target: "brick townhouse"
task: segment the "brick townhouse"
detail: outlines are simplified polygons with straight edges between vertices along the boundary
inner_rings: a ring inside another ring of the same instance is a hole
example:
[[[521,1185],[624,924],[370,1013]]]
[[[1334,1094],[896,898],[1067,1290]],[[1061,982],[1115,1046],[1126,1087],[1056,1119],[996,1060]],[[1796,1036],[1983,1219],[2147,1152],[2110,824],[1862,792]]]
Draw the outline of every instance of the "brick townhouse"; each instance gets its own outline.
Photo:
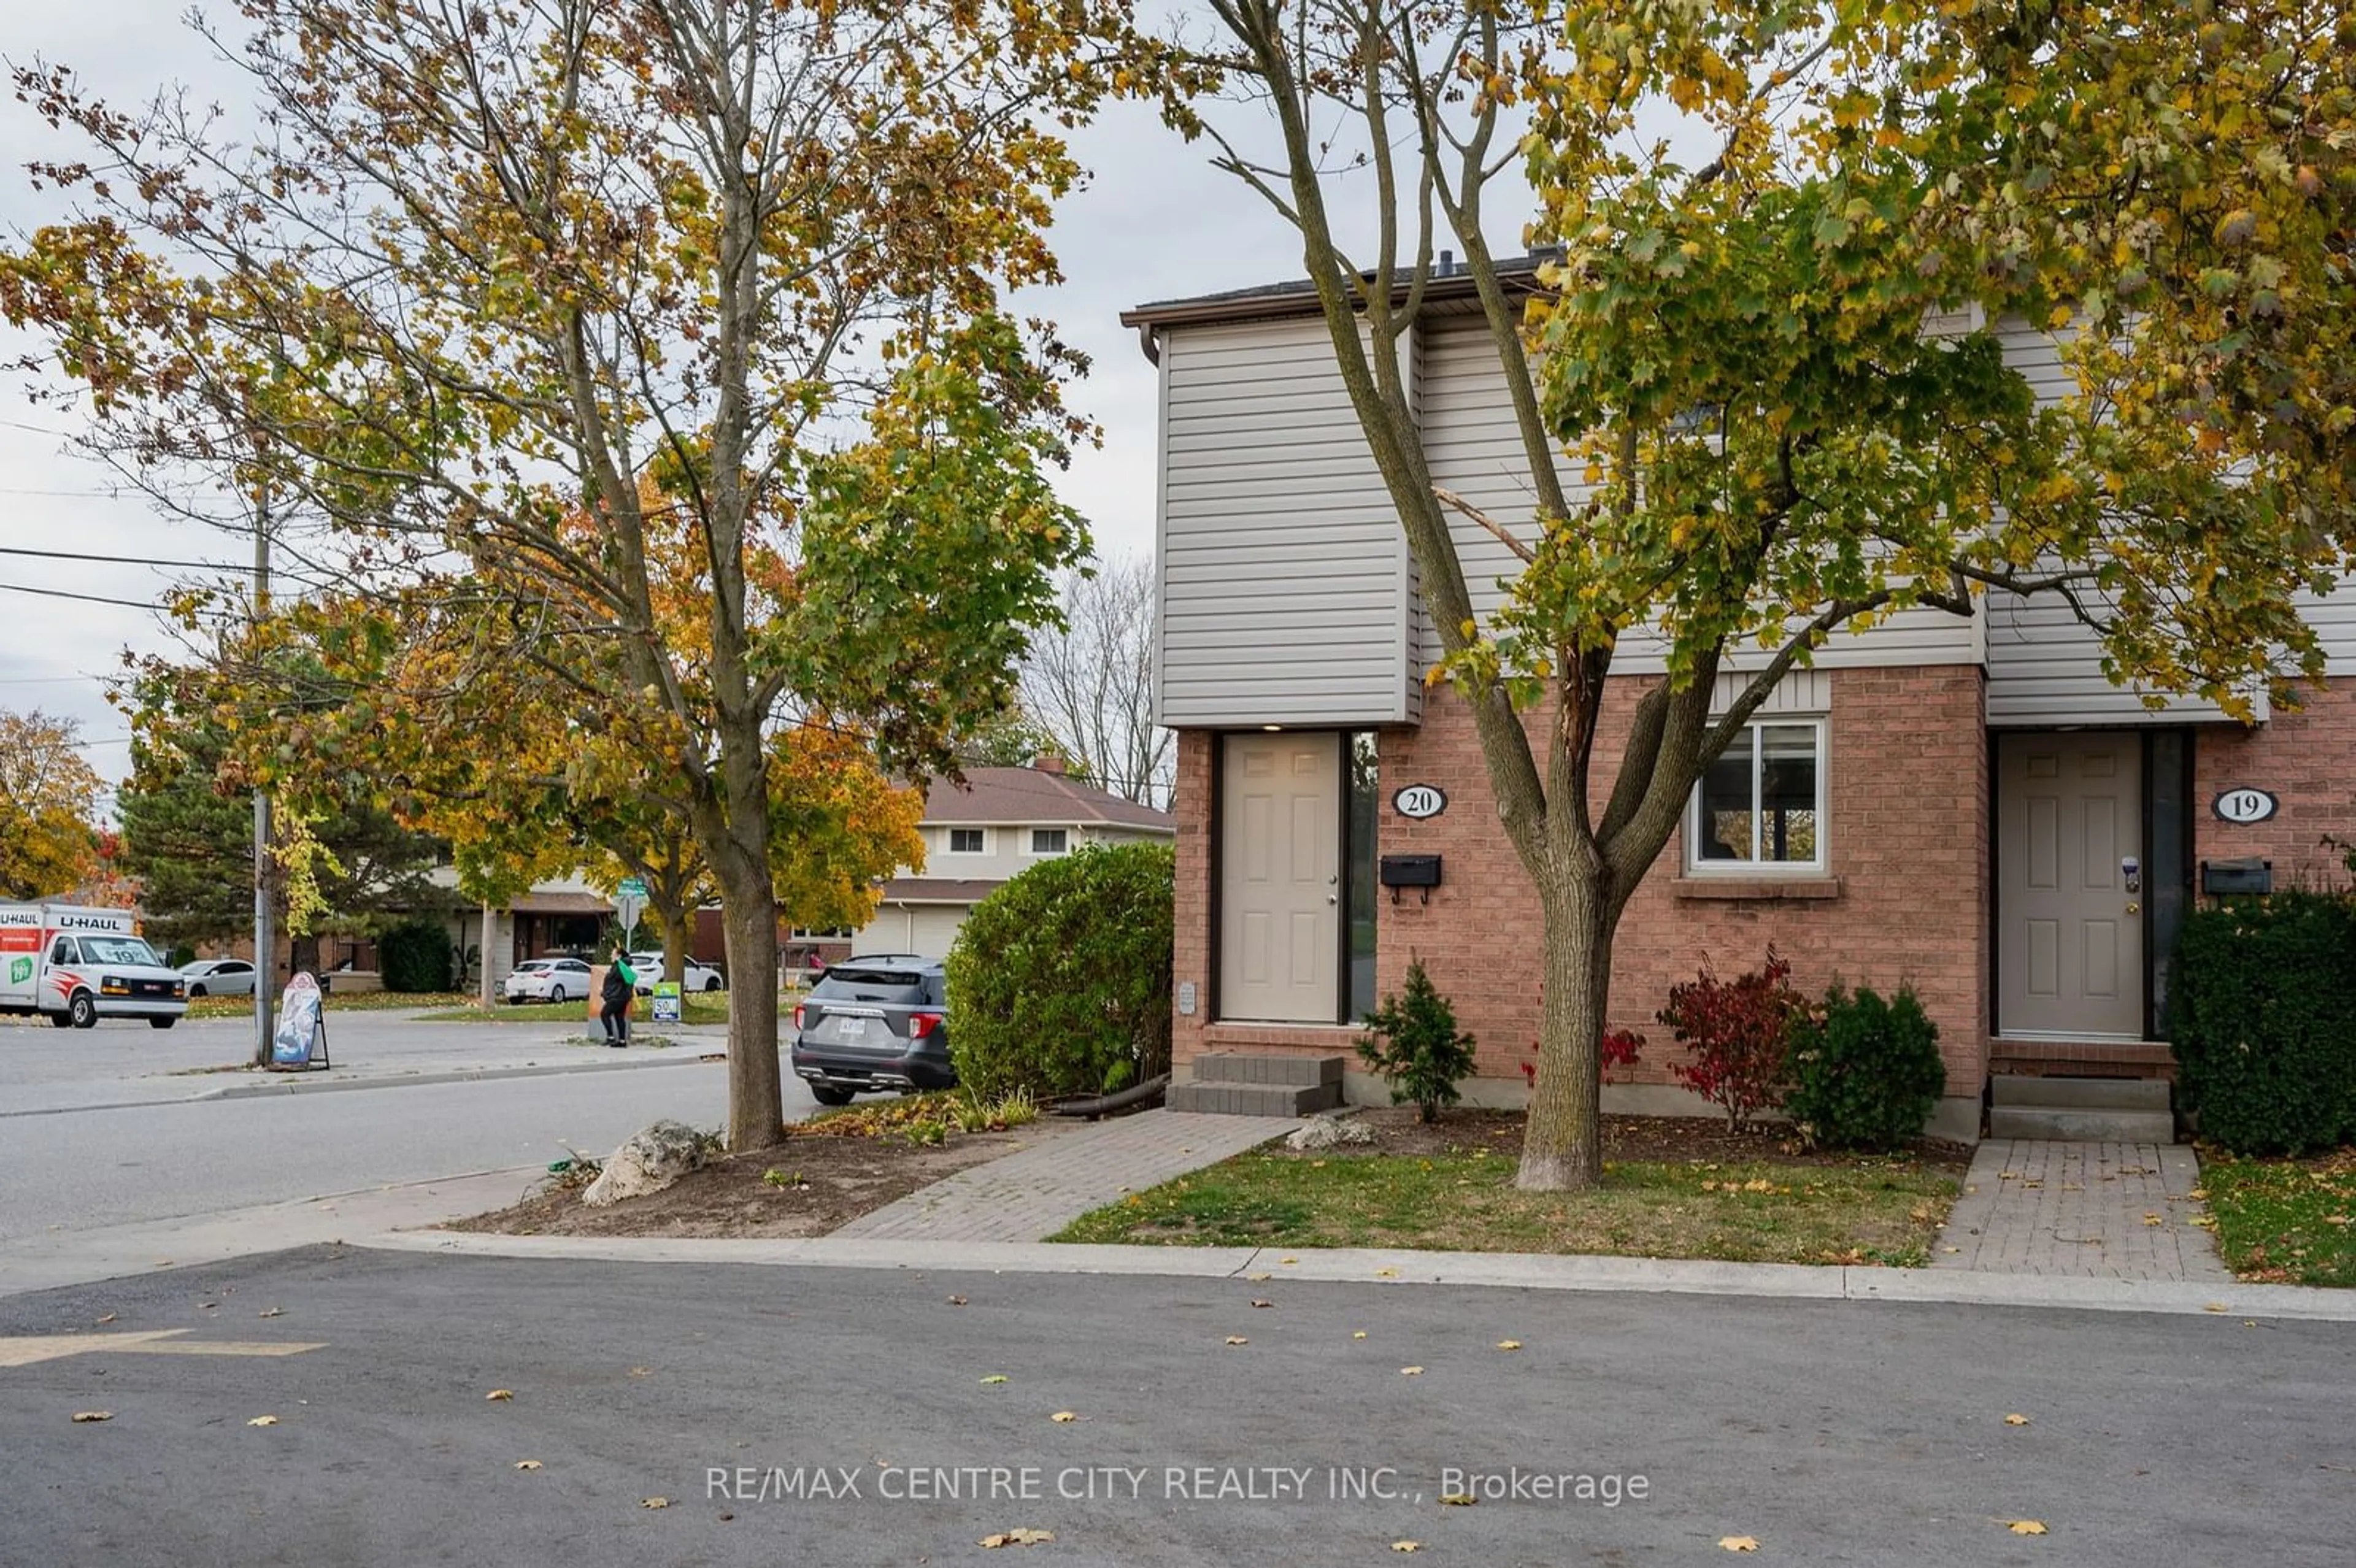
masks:
[[[1609,1111],[1690,1114],[1706,1109],[1668,1072],[1676,1048],[1655,1018],[1669,987],[1710,960],[1726,975],[1758,965],[1770,943],[1794,962],[1795,985],[1912,986],[1938,1027],[1949,1081],[1933,1128],[1962,1139],[1982,1135],[1987,1102],[2041,1098],[2142,1114],[2104,1128],[2152,1136],[2172,1069],[2163,1030],[2168,960],[2184,911],[2205,892],[2325,880],[2341,870],[2327,836],[2356,836],[2356,593],[2309,602],[2333,679],[2247,727],[2195,700],[2153,707],[2105,679],[2094,637],[2060,604],[1994,593],[1968,618],[1921,609],[1835,641],[1783,684],[1697,791],[1681,827],[1628,909],[1615,952],[1612,1021],[1649,1037],[1643,1063],[1605,1090]],[[1422,678],[1436,650],[1406,542],[1342,386],[1313,293],[1290,284],[1142,306],[1125,315],[1159,371],[1159,719],[1179,733],[1175,1051],[1182,1103],[1286,1111],[1387,1095],[1355,1071],[1353,1022],[1419,957],[1480,1044],[1474,1103],[1518,1104],[1538,1025],[1537,899],[1501,831],[1466,708]],[[1502,517],[1526,517],[1530,501],[1500,369],[1461,273],[1437,281],[1408,367],[1433,480]],[[1500,543],[1460,517],[1456,542],[1483,614],[1515,565]],[[2052,339],[2019,323],[1997,324],[2009,363],[2042,392],[2066,380]],[[1663,662],[1634,637],[1622,641],[1614,682],[1658,680]],[[1273,1086],[1204,1095],[1183,1082],[1194,1072]],[[1385,887],[1408,875],[1405,857],[1438,857],[1436,886]],[[1962,315],[1928,330],[1981,330]],[[1617,763],[1607,732],[1597,776]]]

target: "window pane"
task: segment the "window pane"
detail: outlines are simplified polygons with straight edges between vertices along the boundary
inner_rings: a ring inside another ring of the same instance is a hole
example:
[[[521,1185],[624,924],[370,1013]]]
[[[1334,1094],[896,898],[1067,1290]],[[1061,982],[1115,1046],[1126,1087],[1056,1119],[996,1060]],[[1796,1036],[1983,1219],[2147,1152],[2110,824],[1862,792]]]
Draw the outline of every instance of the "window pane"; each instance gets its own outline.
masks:
[[[981,829],[952,828],[950,834],[950,850],[954,853],[980,853],[983,849],[983,835]]]
[[[1700,804],[1694,857],[1698,861],[1742,861],[1751,859],[1752,761],[1751,734],[1747,731],[1719,760],[1709,765],[1699,786]]]
[[[1375,1009],[1378,864],[1377,849],[1379,773],[1376,740],[1372,733],[1361,732],[1348,736],[1350,747],[1348,830],[1348,889],[1349,1019],[1360,1019]]]
[[[1060,829],[1033,829],[1032,837],[1032,849],[1034,854],[1061,854],[1066,852],[1067,830]]]
[[[1818,729],[1813,725],[1769,725],[1763,729],[1761,778],[1761,859],[1775,862],[1813,862],[1819,855],[1817,810],[1819,770],[1817,752]]]

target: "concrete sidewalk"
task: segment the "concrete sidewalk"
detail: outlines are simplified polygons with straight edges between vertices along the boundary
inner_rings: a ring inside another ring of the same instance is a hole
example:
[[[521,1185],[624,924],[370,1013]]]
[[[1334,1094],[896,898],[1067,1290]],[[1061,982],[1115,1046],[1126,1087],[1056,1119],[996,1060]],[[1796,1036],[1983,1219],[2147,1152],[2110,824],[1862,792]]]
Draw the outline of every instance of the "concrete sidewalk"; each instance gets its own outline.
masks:
[[[1234,1156],[1291,1131],[1299,1123],[1287,1119],[1155,1110],[1095,1124],[963,1171],[851,1221],[835,1233],[841,1238],[959,1243],[1040,1242],[1084,1213]]]

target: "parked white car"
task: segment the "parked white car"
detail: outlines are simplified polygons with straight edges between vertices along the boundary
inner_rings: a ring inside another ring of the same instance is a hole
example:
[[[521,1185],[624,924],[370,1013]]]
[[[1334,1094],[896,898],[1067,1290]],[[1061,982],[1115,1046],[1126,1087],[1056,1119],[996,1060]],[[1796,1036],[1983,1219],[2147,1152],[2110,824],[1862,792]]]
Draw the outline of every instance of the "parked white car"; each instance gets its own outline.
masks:
[[[251,962],[231,958],[196,961],[180,966],[179,972],[187,980],[187,996],[192,998],[209,996],[252,996],[255,989],[255,969]]]
[[[724,988],[724,979],[719,970],[688,957],[684,962],[681,987],[683,993],[719,992]],[[642,996],[649,996],[663,973],[664,955],[658,951],[630,954],[630,965],[639,974],[636,991]]]
[[[503,992],[509,1002],[541,1001],[557,1003],[587,999],[592,988],[592,970],[584,961],[575,958],[545,958],[525,961],[508,976]]]

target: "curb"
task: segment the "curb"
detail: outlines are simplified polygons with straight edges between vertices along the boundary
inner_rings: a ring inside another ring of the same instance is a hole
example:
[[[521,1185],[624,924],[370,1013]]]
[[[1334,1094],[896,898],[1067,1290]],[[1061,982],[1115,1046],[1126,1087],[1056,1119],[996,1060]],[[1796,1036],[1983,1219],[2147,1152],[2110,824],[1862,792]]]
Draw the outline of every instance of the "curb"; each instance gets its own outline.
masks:
[[[647,1264],[691,1263],[908,1270],[1215,1278],[1264,1273],[1288,1279],[1386,1285],[1446,1285],[1568,1291],[1687,1294],[1908,1305],[1956,1305],[2356,1323],[2356,1291],[2232,1283],[2218,1285],[1924,1270],[1532,1254],[1359,1250],[1296,1250],[894,1241],[829,1237],[790,1241],[617,1239],[398,1231],[348,1239],[355,1247],[444,1255]]]
[[[215,1103],[222,1101],[521,1078],[625,1072],[702,1063],[712,1053],[671,1047],[643,1059],[439,1071],[347,1079],[305,1079],[289,1073],[273,1080],[233,1084],[204,1092],[179,1102],[160,1102],[165,1104]]]

